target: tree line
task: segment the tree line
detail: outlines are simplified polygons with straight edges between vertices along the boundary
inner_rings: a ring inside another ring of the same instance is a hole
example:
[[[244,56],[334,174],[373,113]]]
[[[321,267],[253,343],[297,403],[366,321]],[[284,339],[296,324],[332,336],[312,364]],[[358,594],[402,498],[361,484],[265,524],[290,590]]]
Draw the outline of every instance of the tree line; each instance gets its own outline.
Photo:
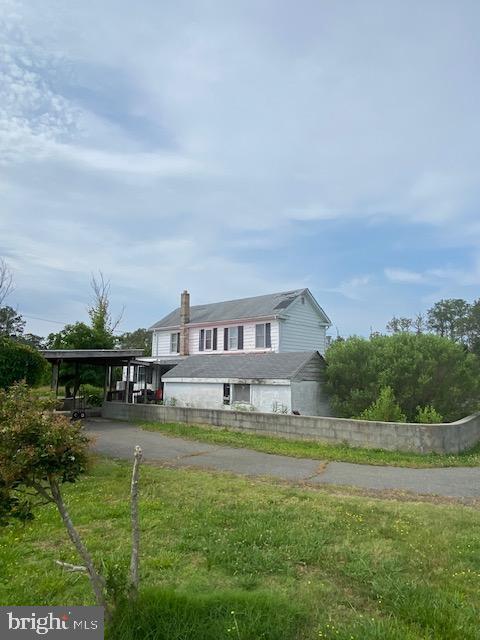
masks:
[[[386,330],[390,333],[414,333],[419,334],[430,332],[458,343],[464,345],[472,352],[480,356],[480,299],[475,300],[471,303],[459,298],[443,299],[437,302],[424,314],[420,313],[412,317],[394,317],[386,324]]]

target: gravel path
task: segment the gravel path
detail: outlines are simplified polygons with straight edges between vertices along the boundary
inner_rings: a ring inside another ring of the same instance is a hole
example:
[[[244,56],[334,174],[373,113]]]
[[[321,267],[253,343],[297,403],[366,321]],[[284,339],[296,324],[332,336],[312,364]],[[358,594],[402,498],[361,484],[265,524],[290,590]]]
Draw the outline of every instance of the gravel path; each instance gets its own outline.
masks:
[[[311,484],[323,484],[348,485],[366,489],[383,490],[393,489],[409,491],[413,493],[465,498],[480,497],[480,467],[462,467],[423,469],[362,465],[339,462],[331,462],[268,454],[247,449],[207,444],[164,435],[160,433],[145,431],[130,423],[91,418],[85,425],[87,431],[95,437],[94,450],[110,457],[131,459],[135,444],[141,445],[146,460],[157,461],[173,467],[190,467],[231,472],[251,476],[267,476],[288,481],[307,482]]]

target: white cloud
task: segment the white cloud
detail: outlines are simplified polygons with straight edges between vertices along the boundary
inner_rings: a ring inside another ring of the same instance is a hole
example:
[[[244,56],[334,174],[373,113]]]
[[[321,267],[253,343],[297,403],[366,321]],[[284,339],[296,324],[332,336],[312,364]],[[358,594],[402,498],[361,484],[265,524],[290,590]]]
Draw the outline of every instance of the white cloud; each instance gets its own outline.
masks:
[[[384,271],[385,275],[389,281],[396,283],[412,284],[421,283],[425,282],[425,275],[420,273],[404,269],[396,268],[386,268]]]
[[[313,205],[298,209],[293,209],[285,212],[286,218],[295,221],[313,221],[334,219],[348,215],[346,211],[336,211],[332,208],[319,205]]]
[[[65,159],[85,166],[90,169],[120,174],[126,173],[139,174],[145,176],[176,176],[197,174],[201,169],[197,162],[180,155],[159,152],[157,153],[118,153],[95,149],[84,148],[78,146],[56,145],[52,150],[52,155],[60,159]]]
[[[343,296],[351,300],[363,300],[370,292],[370,286],[372,283],[372,277],[369,275],[360,275],[344,281],[342,281],[337,287],[325,289],[328,291],[341,294]]]
[[[477,256],[468,267],[445,266],[426,269],[421,272],[416,272],[404,269],[394,268],[385,268],[384,272],[387,279],[392,283],[407,284],[425,284],[437,289],[455,291],[455,289],[462,289],[468,287],[474,287],[480,285],[480,260]]]
[[[2,63],[0,70],[0,162],[7,163],[38,153],[42,158],[44,149],[51,141],[69,138],[76,130],[80,112],[54,88],[49,76],[60,62],[58,56],[47,54],[44,48],[33,40],[23,25],[20,3],[3,2],[0,23],[0,56]]]

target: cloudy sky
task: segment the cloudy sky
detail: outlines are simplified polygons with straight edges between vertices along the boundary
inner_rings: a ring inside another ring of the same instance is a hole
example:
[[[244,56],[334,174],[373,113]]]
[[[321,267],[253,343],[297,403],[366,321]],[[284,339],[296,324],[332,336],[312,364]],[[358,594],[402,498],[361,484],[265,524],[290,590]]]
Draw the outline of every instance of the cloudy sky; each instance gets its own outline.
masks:
[[[477,0],[388,1],[352,0],[189,0],[49,0],[33,1],[0,0],[0,252],[15,273],[16,289],[10,300],[28,318],[28,330],[44,335],[66,323],[86,318],[90,273],[100,270],[111,279],[113,310],[126,306],[122,330],[150,325],[176,306],[180,290],[189,288],[194,304],[308,286],[343,335],[381,330],[392,315],[416,314],[442,297],[480,297],[480,281],[480,5]]]

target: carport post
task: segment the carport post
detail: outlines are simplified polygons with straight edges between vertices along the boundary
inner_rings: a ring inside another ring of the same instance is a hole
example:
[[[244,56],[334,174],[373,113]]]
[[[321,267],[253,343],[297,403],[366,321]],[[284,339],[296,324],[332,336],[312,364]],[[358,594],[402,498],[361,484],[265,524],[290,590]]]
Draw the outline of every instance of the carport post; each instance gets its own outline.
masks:
[[[114,381],[115,383],[115,366],[113,365],[110,366],[109,386],[109,391],[111,392],[115,390]]]
[[[128,359],[127,362],[126,385],[125,383],[125,403],[129,404],[129,395],[130,375],[130,359]]]
[[[52,364],[52,370],[51,389],[56,392],[55,393],[55,397],[59,396],[58,395],[58,389],[59,367],[59,361],[54,361]]]
[[[104,397],[104,401],[106,401],[109,387],[110,365],[105,365],[104,387],[104,388],[103,392],[104,391],[103,395]]]

